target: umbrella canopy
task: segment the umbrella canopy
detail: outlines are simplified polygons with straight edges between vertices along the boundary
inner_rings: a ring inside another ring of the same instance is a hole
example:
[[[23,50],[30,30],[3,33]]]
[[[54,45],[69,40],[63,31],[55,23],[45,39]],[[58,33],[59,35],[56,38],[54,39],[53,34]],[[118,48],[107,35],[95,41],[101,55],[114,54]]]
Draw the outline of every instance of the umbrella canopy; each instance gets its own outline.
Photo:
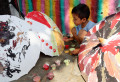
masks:
[[[25,22],[25,21],[13,16],[7,15],[1,15],[0,18],[0,81],[2,82],[6,82],[14,80],[16,80],[22,76],[28,73],[33,66],[35,66],[36,63],[39,57],[40,51],[40,46],[38,38],[36,37],[34,32],[29,31],[29,24]]]
[[[81,72],[83,76],[87,81],[92,82],[116,82],[120,81],[120,12],[115,14],[114,14],[107,17],[103,20],[95,25],[88,33],[85,37],[84,41],[83,42],[80,46],[80,52],[78,58],[78,64]]]
[[[31,26],[31,30],[35,32],[36,32],[36,36],[38,37],[40,41],[39,41],[41,45],[41,53],[42,51],[45,55],[54,56],[58,56],[63,52],[64,48],[64,43],[62,34],[59,29],[53,21],[53,20],[46,15],[42,13],[37,11],[33,11],[33,12],[28,13],[25,19],[25,21],[29,23]]]

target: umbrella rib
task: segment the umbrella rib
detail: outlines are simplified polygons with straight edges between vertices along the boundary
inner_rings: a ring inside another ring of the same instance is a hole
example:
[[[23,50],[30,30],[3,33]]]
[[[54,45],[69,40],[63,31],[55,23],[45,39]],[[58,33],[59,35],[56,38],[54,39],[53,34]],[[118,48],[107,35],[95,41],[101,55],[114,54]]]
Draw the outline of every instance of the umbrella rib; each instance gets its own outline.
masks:
[[[103,38],[105,38],[105,27],[103,30]]]

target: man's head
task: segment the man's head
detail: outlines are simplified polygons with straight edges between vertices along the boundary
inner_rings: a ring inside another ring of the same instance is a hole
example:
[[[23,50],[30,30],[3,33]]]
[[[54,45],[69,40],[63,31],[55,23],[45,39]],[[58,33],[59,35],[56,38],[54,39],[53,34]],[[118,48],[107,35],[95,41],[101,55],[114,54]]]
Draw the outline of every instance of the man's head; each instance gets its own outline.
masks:
[[[80,4],[76,6],[72,9],[72,12],[73,20],[76,25],[80,25],[81,23],[86,21],[87,20],[88,20],[90,13],[89,7],[87,5],[83,4]]]

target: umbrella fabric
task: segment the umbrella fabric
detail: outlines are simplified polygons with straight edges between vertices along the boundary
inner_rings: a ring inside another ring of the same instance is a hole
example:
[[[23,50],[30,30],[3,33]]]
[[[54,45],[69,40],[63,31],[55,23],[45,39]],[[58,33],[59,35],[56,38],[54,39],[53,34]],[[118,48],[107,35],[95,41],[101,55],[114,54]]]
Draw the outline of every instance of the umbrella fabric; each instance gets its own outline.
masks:
[[[18,18],[14,16],[6,15],[1,15],[0,18],[0,81],[2,82],[6,82],[14,80],[16,80],[22,76],[28,73],[31,69],[36,63],[39,57],[40,51],[40,46],[38,38],[36,37],[34,32],[30,31],[29,30],[29,24],[25,22],[25,21]]]
[[[81,73],[85,79],[89,82],[116,82],[120,81],[120,12],[115,14],[114,14],[107,17],[103,20],[95,25],[88,33],[85,37],[85,38],[81,45],[80,46],[80,52],[78,58],[78,63]]]
[[[42,13],[37,11],[33,11],[33,12],[28,13],[25,19],[26,23],[27,21],[31,26],[31,30],[37,33],[36,35],[39,39],[41,41],[39,41],[41,45],[41,53],[42,51],[45,55],[54,56],[58,56],[63,52],[64,48],[64,43],[62,34],[59,29],[56,25],[52,20],[51,18],[50,18],[46,15]]]

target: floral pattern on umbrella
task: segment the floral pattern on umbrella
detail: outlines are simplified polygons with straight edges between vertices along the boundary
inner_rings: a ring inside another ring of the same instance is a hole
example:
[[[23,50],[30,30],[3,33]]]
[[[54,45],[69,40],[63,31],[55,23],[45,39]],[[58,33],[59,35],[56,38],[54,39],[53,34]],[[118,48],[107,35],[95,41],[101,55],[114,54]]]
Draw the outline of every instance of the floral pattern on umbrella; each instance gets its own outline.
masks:
[[[85,37],[84,41],[83,42],[80,46],[80,52],[78,58],[78,64],[81,72],[83,76],[87,81],[92,82],[105,82],[103,81],[112,82],[110,81],[115,82],[120,81],[120,12],[115,14],[114,14],[107,17],[103,20],[95,25],[88,33]]]
[[[6,82],[14,80],[16,80],[22,76],[28,73],[33,66],[35,66],[36,63],[39,57],[40,53],[40,46],[39,41],[33,32],[29,31],[29,23],[28,25],[25,21],[18,18],[14,16],[6,15],[1,15],[0,18],[0,76],[1,82]]]

